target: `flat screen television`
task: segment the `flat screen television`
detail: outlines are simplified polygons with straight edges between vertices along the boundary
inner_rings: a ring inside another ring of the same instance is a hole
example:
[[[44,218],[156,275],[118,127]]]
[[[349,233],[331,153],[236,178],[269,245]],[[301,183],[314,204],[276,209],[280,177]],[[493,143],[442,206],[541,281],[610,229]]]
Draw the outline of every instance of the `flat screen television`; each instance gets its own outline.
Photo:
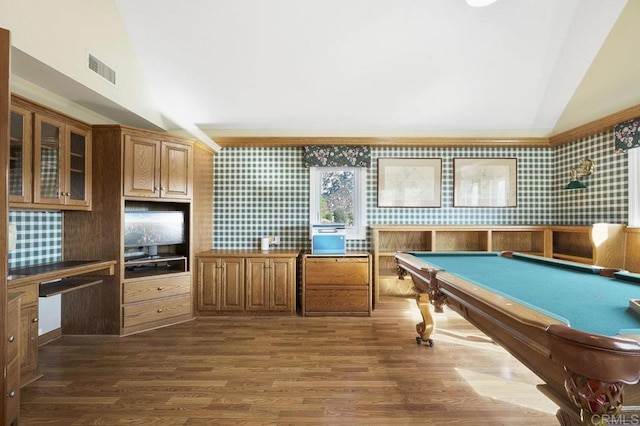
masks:
[[[180,211],[126,211],[124,219],[124,243],[125,249],[138,248],[142,249],[147,253],[134,257],[147,257],[151,258],[158,257],[158,246],[181,244],[185,243],[185,222],[184,213]]]

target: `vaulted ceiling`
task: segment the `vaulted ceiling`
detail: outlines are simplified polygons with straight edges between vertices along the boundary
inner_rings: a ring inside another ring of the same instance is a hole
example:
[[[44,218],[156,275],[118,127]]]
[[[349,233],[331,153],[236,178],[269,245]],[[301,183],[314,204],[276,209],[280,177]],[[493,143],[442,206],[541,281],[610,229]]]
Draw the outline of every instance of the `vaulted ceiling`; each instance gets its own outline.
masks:
[[[115,0],[159,110],[179,127],[195,126],[212,137],[228,135],[473,135],[545,137],[640,102],[640,60],[629,58],[627,64],[604,62],[638,49],[640,31],[625,23],[625,15],[638,16],[638,7],[621,0],[500,0],[484,8],[471,7],[463,0],[266,0],[196,0],[181,2],[171,0]]]

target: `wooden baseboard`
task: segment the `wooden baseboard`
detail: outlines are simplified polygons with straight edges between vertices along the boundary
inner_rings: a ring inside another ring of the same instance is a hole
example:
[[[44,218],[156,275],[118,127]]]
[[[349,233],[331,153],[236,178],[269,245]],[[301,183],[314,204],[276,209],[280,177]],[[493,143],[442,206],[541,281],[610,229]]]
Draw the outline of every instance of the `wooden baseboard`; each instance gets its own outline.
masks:
[[[61,328],[58,328],[39,336],[38,338],[39,346],[42,346],[48,343],[61,337],[62,333]]]

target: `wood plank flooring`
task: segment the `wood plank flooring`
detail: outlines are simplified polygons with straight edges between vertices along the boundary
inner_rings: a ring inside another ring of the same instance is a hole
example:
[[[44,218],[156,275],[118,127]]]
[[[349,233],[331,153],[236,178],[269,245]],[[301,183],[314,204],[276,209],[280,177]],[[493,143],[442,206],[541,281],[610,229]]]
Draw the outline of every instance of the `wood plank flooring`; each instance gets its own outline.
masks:
[[[415,344],[415,324],[421,318],[411,299],[377,309],[371,318],[341,317],[304,318],[300,317],[228,317],[206,318],[129,337],[65,336],[40,348],[41,379],[22,389],[21,425],[406,425],[556,425],[554,406],[535,389],[540,380],[516,360],[454,313],[436,314],[437,329],[434,348]]]

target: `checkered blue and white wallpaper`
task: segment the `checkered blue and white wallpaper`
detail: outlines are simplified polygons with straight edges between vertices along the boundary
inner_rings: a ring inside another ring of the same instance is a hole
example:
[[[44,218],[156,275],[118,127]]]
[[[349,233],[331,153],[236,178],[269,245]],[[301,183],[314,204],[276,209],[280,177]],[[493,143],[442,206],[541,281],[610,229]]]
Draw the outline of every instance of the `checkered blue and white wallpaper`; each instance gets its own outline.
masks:
[[[16,249],[8,253],[8,264],[9,268],[19,267],[51,262],[62,260],[62,213],[58,211],[9,211],[9,222],[15,224],[17,228],[17,236]]]
[[[554,147],[553,188],[553,199],[554,223],[560,225],[588,225],[599,222],[616,223],[628,223],[628,170],[627,151],[614,151],[614,132],[612,130],[587,137],[570,144]],[[570,170],[578,165],[580,161],[587,158],[593,160],[595,164],[592,175],[581,179],[588,188],[576,190],[565,190],[561,189],[570,181]]]
[[[554,148],[427,148],[373,147],[367,186],[367,219],[370,224],[540,224],[585,225],[597,222],[627,223],[627,153],[614,151],[613,130]],[[301,147],[279,148],[225,148],[216,154],[214,169],[214,248],[258,248],[260,236],[280,235],[283,248],[308,249],[309,178]],[[442,158],[442,206],[438,208],[377,208],[377,159],[401,157]],[[453,208],[453,161],[454,157],[517,157],[517,208]],[[62,213],[49,211],[11,211],[8,219],[18,227],[17,249],[9,253],[9,268],[62,260]],[[584,157],[595,161],[594,174],[582,180],[587,184],[586,190],[562,190],[569,180],[571,171]],[[369,234],[367,240],[349,241],[348,250],[370,250]]]
[[[368,172],[367,195],[367,224],[502,224],[549,224],[582,225],[598,222],[627,223],[627,171],[626,154],[615,152],[613,146],[613,131],[554,148],[428,148],[372,147],[372,165]],[[215,155],[214,176],[214,248],[258,248],[260,236],[279,235],[282,240],[281,248],[308,249],[309,179],[301,147],[279,148],[225,148]],[[402,157],[442,158],[442,204],[440,208],[377,208],[377,158],[401,158]],[[453,159],[457,157],[517,157],[517,208],[453,208]],[[569,181],[570,169],[576,167],[579,161],[587,157],[595,161],[595,173],[583,181],[588,185],[587,189],[570,191],[562,189]],[[370,250],[370,234],[366,240],[348,242],[348,250]]]

